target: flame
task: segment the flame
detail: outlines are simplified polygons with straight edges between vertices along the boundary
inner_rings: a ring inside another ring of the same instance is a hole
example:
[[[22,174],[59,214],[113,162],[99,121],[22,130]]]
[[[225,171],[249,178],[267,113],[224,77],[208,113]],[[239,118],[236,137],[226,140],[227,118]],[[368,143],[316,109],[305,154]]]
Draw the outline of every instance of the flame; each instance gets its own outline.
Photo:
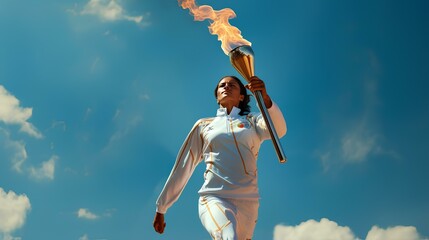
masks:
[[[245,45],[251,46],[251,43],[242,37],[241,32],[237,27],[230,25],[229,20],[236,17],[235,13],[231,8],[227,8],[220,10],[215,10],[210,6],[206,5],[198,6],[195,2],[195,0],[178,0],[180,5],[184,9],[189,9],[190,13],[194,16],[194,20],[199,21],[203,21],[207,19],[210,21],[209,32],[214,35],[218,35],[218,40],[222,42],[221,47],[225,54],[229,54],[233,49],[240,46]]]

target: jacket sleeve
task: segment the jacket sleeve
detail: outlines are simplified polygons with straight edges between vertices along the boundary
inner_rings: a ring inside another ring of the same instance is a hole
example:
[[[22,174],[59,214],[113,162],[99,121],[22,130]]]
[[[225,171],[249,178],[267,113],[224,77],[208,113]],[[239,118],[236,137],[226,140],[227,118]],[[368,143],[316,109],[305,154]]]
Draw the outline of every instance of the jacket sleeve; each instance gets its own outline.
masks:
[[[176,202],[180,196],[196,167],[201,160],[203,142],[200,136],[200,120],[194,126],[186,138],[177,156],[176,161],[170,174],[156,202],[157,207],[156,211],[163,214],[167,212],[168,208],[172,206]]]
[[[285,119],[280,109],[274,101],[272,105],[268,110],[268,112],[274,125],[275,130],[279,138],[283,137],[286,133],[287,131],[287,127]],[[262,114],[259,114],[256,119],[256,124],[261,140],[263,140],[270,139],[270,135],[266,124],[263,118]]]

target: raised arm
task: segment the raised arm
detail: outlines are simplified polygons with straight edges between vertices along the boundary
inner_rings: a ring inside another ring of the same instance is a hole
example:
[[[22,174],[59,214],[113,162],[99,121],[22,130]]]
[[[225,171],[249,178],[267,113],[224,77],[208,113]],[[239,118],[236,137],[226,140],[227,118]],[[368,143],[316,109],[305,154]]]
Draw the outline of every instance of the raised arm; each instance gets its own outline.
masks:
[[[286,122],[282,113],[278,106],[274,103],[268,94],[266,88],[264,81],[257,77],[254,76],[250,78],[250,82],[246,86],[246,88],[253,92],[257,91],[261,91],[264,102],[272,121],[273,121],[274,127],[279,138],[283,137],[286,134],[287,130]],[[261,115],[257,122],[259,127],[266,130],[266,125]]]

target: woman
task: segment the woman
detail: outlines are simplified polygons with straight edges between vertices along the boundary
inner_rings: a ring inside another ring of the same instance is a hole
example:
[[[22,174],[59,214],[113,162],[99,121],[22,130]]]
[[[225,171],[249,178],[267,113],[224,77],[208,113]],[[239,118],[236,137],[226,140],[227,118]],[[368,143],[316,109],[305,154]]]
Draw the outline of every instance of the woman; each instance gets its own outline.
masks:
[[[272,119],[278,136],[282,137],[286,132],[286,123],[280,110],[267,93],[264,82],[257,77],[252,77],[245,87],[237,77],[228,76],[221,79],[215,89],[215,96],[219,105],[216,117],[200,119],[191,130],[181,148],[177,157],[176,162],[164,187],[157,201],[157,209],[153,224],[155,231],[162,234],[165,228],[164,215],[168,209],[179,197],[198,163],[203,161],[207,164],[204,176],[205,181],[199,192],[199,213],[202,223],[213,239],[234,240],[251,239],[256,224],[259,204],[259,196],[257,182],[257,171],[256,162],[260,146],[263,141],[271,137],[261,114],[250,113],[249,98],[246,88],[253,92],[261,91],[265,104]]]

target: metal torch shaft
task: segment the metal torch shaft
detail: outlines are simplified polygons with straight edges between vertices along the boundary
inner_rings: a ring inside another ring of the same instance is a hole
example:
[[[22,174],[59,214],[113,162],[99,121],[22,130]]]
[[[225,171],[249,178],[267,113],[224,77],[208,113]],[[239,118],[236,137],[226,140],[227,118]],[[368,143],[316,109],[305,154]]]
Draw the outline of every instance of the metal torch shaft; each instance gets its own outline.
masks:
[[[229,54],[231,63],[242,76],[249,82],[252,76],[254,76],[254,54],[252,48],[248,45],[243,45],[233,49]],[[268,129],[275,149],[280,163],[285,163],[287,160],[282,148],[277,134],[275,130],[274,125],[269,114],[264,102],[261,91],[255,91],[254,94],[257,101],[258,106],[264,119]]]
[[[261,91],[255,91],[254,94],[257,101],[257,104],[259,108],[267,126],[276,152],[280,163],[285,163],[287,160],[285,153],[284,153],[277,134],[274,125],[266,107],[265,103],[263,99]]]

